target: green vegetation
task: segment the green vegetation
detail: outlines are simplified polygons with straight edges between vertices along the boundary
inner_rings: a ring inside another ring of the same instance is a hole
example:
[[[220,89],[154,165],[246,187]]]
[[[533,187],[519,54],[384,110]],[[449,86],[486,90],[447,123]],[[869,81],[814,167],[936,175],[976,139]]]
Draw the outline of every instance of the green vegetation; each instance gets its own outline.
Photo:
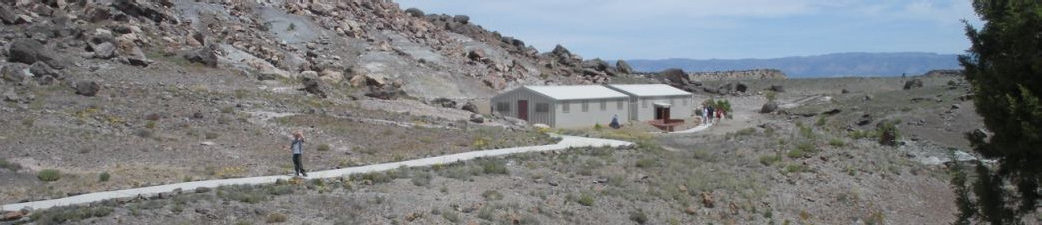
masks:
[[[966,34],[972,44],[968,55],[959,56],[959,60],[972,87],[974,103],[986,126],[994,135],[988,139],[981,135],[968,135],[974,150],[986,158],[995,159],[998,165],[987,166],[977,161],[976,170],[976,180],[972,186],[976,198],[971,198],[968,192],[957,193],[960,212],[956,225],[987,222],[993,224],[1020,224],[1024,216],[1036,214],[1042,189],[1042,163],[1042,155],[1038,154],[1038,146],[1042,146],[1042,98],[1042,39],[1042,1],[1011,1],[977,0],[972,3],[976,12],[984,23],[983,28],[977,29],[966,23]],[[953,184],[966,186],[966,182],[958,182],[953,178]]]
[[[275,212],[276,213],[272,213],[267,216],[266,221],[268,223],[279,223],[286,222],[287,220],[287,216],[281,213]]]
[[[648,218],[647,216],[642,210],[638,209],[638,210],[630,212],[629,217],[630,220],[635,222],[639,224],[644,224],[648,222]]]
[[[759,162],[765,166],[770,166],[782,160],[782,158],[779,154],[775,154],[773,155],[763,155],[759,157]]]
[[[19,171],[22,167],[21,165],[16,163],[10,162],[5,159],[0,159],[0,168],[2,168],[15,172]]]
[[[110,178],[111,177],[109,173],[107,172],[101,172],[103,173],[99,174],[99,181],[102,182],[107,182]]]
[[[317,146],[317,151],[327,151],[331,150],[331,145],[327,144],[321,144]]]
[[[580,204],[586,206],[593,206],[595,199],[594,201],[594,197],[590,194],[586,193],[581,193],[577,200],[577,202]]]
[[[61,178],[61,174],[58,170],[52,169],[46,169],[39,171],[37,174],[37,178],[42,181],[49,182],[57,181]]]
[[[899,132],[896,127],[895,122],[886,121],[881,123],[877,127],[878,141],[881,145],[892,146],[897,146],[897,140],[899,137]]]
[[[49,225],[50,224],[63,224],[69,222],[78,221],[95,217],[104,217],[109,215],[113,212],[113,208],[106,206],[64,206],[62,207],[57,207],[41,211],[35,212],[30,215],[30,219],[34,221],[37,224]]]
[[[505,164],[506,164],[504,160],[487,160],[489,161],[484,161],[480,163],[483,173],[488,174],[499,174],[504,175],[509,174],[509,172]]]

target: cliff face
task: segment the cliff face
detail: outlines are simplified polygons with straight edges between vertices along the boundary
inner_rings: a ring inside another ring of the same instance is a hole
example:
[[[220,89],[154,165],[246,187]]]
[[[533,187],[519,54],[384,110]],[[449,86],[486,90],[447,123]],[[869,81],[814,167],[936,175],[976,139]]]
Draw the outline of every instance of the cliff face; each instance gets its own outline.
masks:
[[[741,70],[725,71],[703,72],[689,72],[688,75],[692,81],[726,80],[739,80],[762,79],[787,79],[786,74],[779,70],[775,69],[755,69],[753,70]]]
[[[15,49],[38,49],[46,54],[47,64],[62,73],[71,73],[63,70],[86,59],[103,59],[160,73],[171,63],[195,63],[261,80],[295,81],[304,79],[314,92],[329,92],[339,90],[362,90],[368,96],[387,98],[398,93],[424,99],[443,97],[454,98],[477,98],[488,97],[501,90],[519,85],[556,83],[569,84],[606,82],[617,73],[614,67],[570,53],[564,47],[542,54],[520,40],[491,31],[470,22],[468,16],[428,15],[417,9],[404,10],[391,0],[279,0],[263,1],[241,0],[205,1],[183,0],[66,0],[62,1],[3,1],[0,13],[4,15],[0,39],[4,44],[24,39]],[[22,60],[22,56],[1,55],[17,67],[27,67],[37,60]],[[83,62],[81,66],[89,67],[92,62]]]

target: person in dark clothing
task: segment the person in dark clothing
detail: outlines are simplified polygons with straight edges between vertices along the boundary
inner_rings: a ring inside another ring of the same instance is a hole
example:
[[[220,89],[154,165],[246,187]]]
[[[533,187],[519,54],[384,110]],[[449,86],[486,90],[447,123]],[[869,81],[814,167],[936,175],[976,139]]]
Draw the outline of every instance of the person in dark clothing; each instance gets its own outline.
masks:
[[[708,106],[708,115],[710,123],[714,123],[715,121],[714,122],[715,111],[713,107],[712,106]]]
[[[609,125],[612,128],[617,129],[621,128],[621,125],[619,123],[617,118],[617,114],[616,114],[612,116],[612,119]]]
[[[301,159],[302,149],[302,145],[304,141],[304,138],[301,131],[298,131],[293,134],[294,138],[290,145],[290,149],[292,152],[292,159],[294,164],[294,168],[295,176],[303,175],[304,177],[308,177],[302,165]]]

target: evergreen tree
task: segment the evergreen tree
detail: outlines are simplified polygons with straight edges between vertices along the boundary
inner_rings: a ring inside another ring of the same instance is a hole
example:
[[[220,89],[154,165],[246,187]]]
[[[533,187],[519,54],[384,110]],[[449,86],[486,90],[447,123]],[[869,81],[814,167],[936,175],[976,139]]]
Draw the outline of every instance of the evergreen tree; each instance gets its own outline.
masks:
[[[968,135],[975,151],[985,158],[995,159],[997,163],[993,166],[978,162],[974,171],[976,175],[971,189],[967,189],[965,176],[956,176],[952,183],[956,187],[960,212],[958,224],[970,223],[971,218],[993,224],[1019,224],[1023,215],[1035,212],[1040,196],[1039,182],[1042,177],[1042,107],[1038,98],[1042,91],[1042,1],[1032,0],[975,0],[972,7],[985,24],[979,30],[968,24],[965,31],[972,44],[967,55],[960,56],[959,60],[972,87],[977,112],[984,118],[985,126],[994,133],[990,138],[983,138],[977,135]],[[972,190],[974,199],[969,194],[966,190]]]

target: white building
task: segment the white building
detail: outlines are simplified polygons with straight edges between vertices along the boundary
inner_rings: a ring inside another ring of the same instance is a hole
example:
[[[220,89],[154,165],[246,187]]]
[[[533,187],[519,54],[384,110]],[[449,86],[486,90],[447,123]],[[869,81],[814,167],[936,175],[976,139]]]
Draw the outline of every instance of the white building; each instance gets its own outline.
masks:
[[[629,117],[628,103],[630,96],[600,85],[578,85],[576,86],[524,86],[499,94],[491,99],[492,111],[502,115],[518,118],[534,124],[539,123],[559,128],[570,128],[593,127],[596,123],[606,127],[614,116],[616,116],[621,124]]]
[[[623,93],[628,96],[629,120],[643,121],[658,120],[665,118],[672,119],[682,119],[686,121],[692,117],[695,106],[693,94],[665,84],[614,84],[605,86]]]

